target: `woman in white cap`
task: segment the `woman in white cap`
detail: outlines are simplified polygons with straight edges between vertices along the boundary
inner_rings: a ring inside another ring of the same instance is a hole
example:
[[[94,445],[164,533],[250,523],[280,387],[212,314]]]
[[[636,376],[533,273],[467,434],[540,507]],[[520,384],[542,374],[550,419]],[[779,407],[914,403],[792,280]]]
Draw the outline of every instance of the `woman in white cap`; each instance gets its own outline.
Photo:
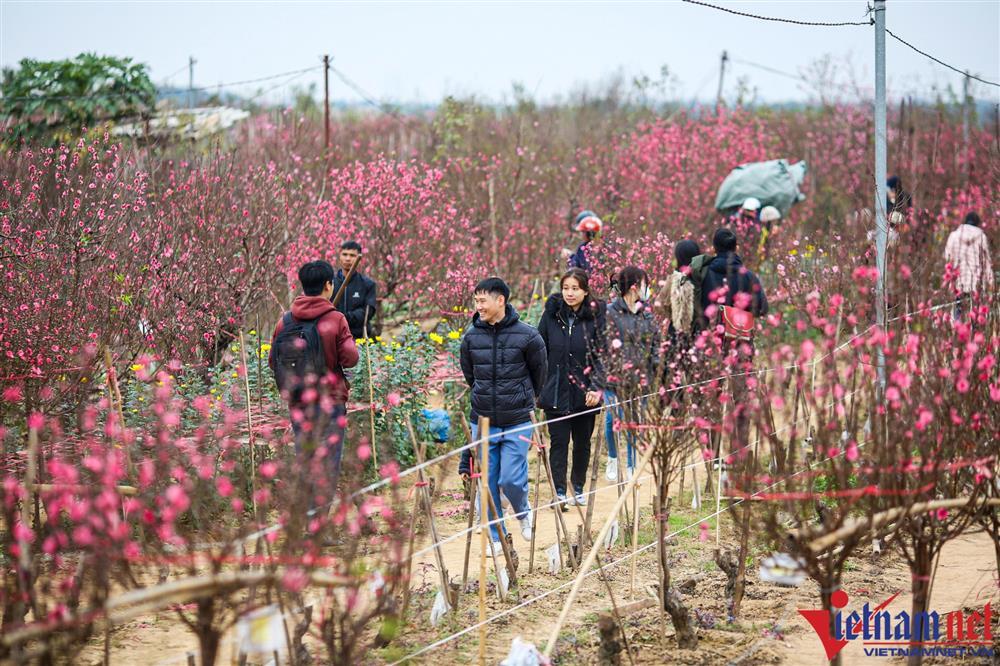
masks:
[[[763,207],[760,211],[761,235],[758,247],[758,253],[761,258],[767,258],[767,246],[769,238],[772,232],[772,226],[781,219],[781,213],[776,207],[768,205]]]

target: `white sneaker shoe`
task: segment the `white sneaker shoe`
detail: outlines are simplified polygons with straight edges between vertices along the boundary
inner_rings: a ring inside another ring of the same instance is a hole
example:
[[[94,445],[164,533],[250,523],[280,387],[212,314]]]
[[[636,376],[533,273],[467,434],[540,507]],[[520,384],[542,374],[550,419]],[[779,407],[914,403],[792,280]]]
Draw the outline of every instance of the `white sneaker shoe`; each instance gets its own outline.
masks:
[[[563,513],[568,511],[567,505],[572,501],[572,498],[568,499],[565,494],[557,494],[556,499],[557,505]]]
[[[574,496],[573,500],[577,506],[583,507],[587,506],[587,498],[583,493],[579,493]]]
[[[532,536],[532,511],[530,508],[521,519],[519,519],[522,537],[527,541],[530,541]]]
[[[502,557],[503,555],[503,550],[502,545],[500,541],[492,541],[488,547],[488,551],[487,555],[491,556]]]
[[[607,480],[612,481],[617,481],[618,477],[618,463],[617,459],[609,456],[607,460],[606,471],[606,476]]]

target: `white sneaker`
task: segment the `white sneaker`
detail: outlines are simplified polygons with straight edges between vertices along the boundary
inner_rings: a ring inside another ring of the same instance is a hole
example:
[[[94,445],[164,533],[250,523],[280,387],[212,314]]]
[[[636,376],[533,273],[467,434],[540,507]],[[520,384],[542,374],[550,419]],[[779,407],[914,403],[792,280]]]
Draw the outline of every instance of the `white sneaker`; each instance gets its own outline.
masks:
[[[532,511],[530,508],[521,519],[519,519],[522,537],[527,541],[530,541],[532,536]]]
[[[573,500],[577,506],[583,507],[587,506],[587,499],[585,494],[579,493],[581,494],[576,494]]]
[[[502,557],[503,555],[503,550],[502,545],[500,541],[492,541],[489,546],[487,555],[491,556]]]
[[[609,456],[607,460],[606,471],[606,476],[607,480],[612,481],[617,481],[618,477],[618,463],[617,458],[611,457]]]
[[[565,494],[557,494],[556,498],[557,506],[564,512],[568,511],[567,505],[572,501],[572,498],[568,499]]]
[[[569,506],[576,506],[576,496],[571,494],[568,497],[564,495],[560,497],[562,497],[564,502]]]

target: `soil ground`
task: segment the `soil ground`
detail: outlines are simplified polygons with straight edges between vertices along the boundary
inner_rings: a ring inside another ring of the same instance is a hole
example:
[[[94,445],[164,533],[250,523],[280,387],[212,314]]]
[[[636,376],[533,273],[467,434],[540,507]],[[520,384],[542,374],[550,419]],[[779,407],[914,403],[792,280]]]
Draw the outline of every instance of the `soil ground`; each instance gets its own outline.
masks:
[[[826,664],[820,642],[796,609],[819,608],[818,586],[808,581],[798,588],[784,588],[757,581],[757,566],[767,552],[752,548],[753,564],[747,568],[748,586],[739,622],[727,623],[726,577],[713,562],[715,518],[707,519],[708,530],[700,529],[700,519],[715,512],[715,501],[708,495],[699,510],[691,509],[691,475],[683,502],[676,502],[669,521],[672,533],[681,530],[671,541],[669,555],[675,584],[697,574],[705,575],[683,601],[701,617],[698,650],[678,650],[669,620],[663,626],[655,606],[624,618],[636,664]],[[493,566],[489,560],[488,617],[512,608],[518,603],[532,602],[486,626],[488,663],[497,664],[508,654],[512,639],[518,636],[542,649],[561,610],[574,575],[568,568],[549,574],[545,550],[556,542],[555,514],[548,508],[537,516],[534,571],[529,575],[529,544],[522,539],[515,519],[508,520],[520,561],[518,573],[519,601],[500,601],[495,593]],[[364,663],[391,663],[478,622],[479,534],[472,535],[468,583],[456,614],[449,614],[436,629],[428,622],[438,582],[434,553],[429,552],[414,561],[414,586],[409,627],[389,647],[365,654]],[[982,532],[970,532],[948,544],[941,555],[930,608],[943,612],[961,608],[980,609],[989,600],[1000,606],[996,563],[990,538]],[[197,652],[195,638],[172,612],[161,612],[116,627],[111,634],[111,663],[152,665],[185,664],[188,651]],[[889,608],[894,612],[909,608],[910,573],[904,561],[891,550],[875,559],[867,548],[849,562],[844,585],[854,608],[869,600],[874,605],[901,591]],[[612,607],[608,589],[597,574],[586,579],[561,633],[554,656],[559,664],[597,664],[598,635],[595,618]],[[454,462],[436,470],[435,523],[441,538],[466,529],[466,506]],[[632,587],[629,559],[606,570],[617,605],[643,598],[658,576],[654,550],[649,548],[635,559],[635,581]],[[473,630],[413,659],[411,663],[476,663],[479,631]],[[616,488],[605,479],[602,461],[592,527],[595,535],[617,500]],[[640,522],[638,547],[653,542],[650,479],[639,490]],[[445,564],[453,583],[461,582],[465,548],[464,536],[441,546]],[[889,663],[893,660],[865,657],[858,641],[845,648],[844,663]],[[101,664],[105,640],[96,638],[80,656],[79,664]],[[721,545],[735,546],[731,515],[722,513]],[[631,553],[623,538],[600,557],[608,563]],[[234,663],[231,636],[226,636],[218,664]],[[574,507],[562,515],[572,535],[582,522]],[[311,644],[316,663],[326,663],[320,645]],[[425,524],[416,546],[418,550],[430,543]],[[550,502],[551,493],[542,487],[540,504]],[[563,589],[539,599],[546,592],[562,584]],[[533,455],[530,469],[533,483],[536,468]],[[704,485],[704,469],[699,469],[699,482]]]

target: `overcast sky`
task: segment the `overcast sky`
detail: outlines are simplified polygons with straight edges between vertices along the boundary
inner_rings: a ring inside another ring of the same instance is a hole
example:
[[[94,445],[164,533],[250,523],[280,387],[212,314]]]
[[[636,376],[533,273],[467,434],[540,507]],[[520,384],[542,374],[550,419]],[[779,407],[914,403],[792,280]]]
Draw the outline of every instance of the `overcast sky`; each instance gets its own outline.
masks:
[[[655,79],[664,64],[676,78],[676,97],[712,100],[717,91],[720,54],[725,48],[732,59],[723,94],[734,99],[741,78],[757,90],[760,101],[808,100],[812,93],[804,83],[787,75],[809,76],[810,64],[827,55],[837,64],[837,81],[872,87],[874,39],[871,27],[808,27],[755,20],[681,2],[369,2],[359,3],[318,2],[44,1],[0,0],[0,65],[11,68],[22,58],[60,59],[86,51],[133,58],[149,64],[155,82],[187,85],[187,57],[196,57],[195,86],[247,80],[318,65],[321,54],[331,54],[334,65],[380,102],[436,102],[446,95],[474,95],[490,100],[509,99],[512,83],[519,82],[540,100],[552,100],[584,85],[596,86],[619,70],[629,78],[643,73]],[[993,81],[1000,81],[1000,0],[888,0],[887,26],[903,39],[949,63]],[[887,64],[890,94],[924,94],[937,88],[961,89],[962,78],[889,38]],[[813,21],[863,21],[867,0],[712,1],[745,12]],[[244,94],[266,89],[272,101],[288,94],[291,86],[316,83],[322,93],[322,71],[312,71],[292,81],[283,78],[231,89]],[[331,76],[333,99],[358,102],[359,95]],[[979,99],[1000,100],[1000,88],[975,83],[973,93]],[[747,62],[782,71],[784,75],[766,71]]]

